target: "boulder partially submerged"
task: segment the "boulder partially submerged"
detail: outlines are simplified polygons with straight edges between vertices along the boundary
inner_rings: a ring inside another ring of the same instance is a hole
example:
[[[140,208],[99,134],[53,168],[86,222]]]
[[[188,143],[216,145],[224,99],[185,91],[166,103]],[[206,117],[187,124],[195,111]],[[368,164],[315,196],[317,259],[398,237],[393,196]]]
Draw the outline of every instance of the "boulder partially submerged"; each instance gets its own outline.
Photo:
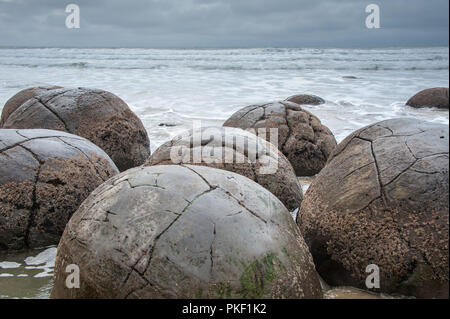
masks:
[[[449,88],[444,88],[431,88],[423,90],[419,92],[412,97],[407,101],[406,105],[417,108],[428,107],[433,107],[445,109],[449,109]]]
[[[320,105],[325,103],[325,100],[320,97],[314,95],[304,94],[297,94],[299,95],[294,95],[286,99],[286,101],[295,103],[301,105]]]

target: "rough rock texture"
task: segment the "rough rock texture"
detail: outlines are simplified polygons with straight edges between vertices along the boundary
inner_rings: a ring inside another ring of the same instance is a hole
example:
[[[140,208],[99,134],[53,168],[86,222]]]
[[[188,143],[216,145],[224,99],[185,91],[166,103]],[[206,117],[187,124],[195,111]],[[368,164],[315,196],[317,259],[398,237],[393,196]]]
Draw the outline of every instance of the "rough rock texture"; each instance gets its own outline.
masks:
[[[286,99],[286,101],[295,103],[301,105],[317,105],[324,104],[325,100],[319,97],[314,95],[300,94],[299,95],[295,95],[290,97]]]
[[[322,169],[331,153],[336,145],[336,141],[332,133],[326,126],[322,125],[319,119],[309,112],[303,109],[297,104],[290,102],[277,102],[261,105],[254,105],[246,107],[235,113],[224,123],[224,126],[241,128],[242,129],[252,129],[265,128],[267,132],[266,140],[269,140],[270,128],[278,128],[278,147],[291,163],[298,177],[299,176],[311,176],[316,174]]]
[[[42,128],[63,131],[84,137],[100,147],[108,154],[121,171],[143,164],[150,154],[149,139],[146,131],[141,121],[129,108],[126,103],[112,93],[101,90],[79,88],[77,89],[62,89],[52,90],[28,100],[12,113],[5,121],[3,128],[26,129]]]
[[[190,164],[207,166],[234,172],[244,176],[258,183],[273,193],[291,211],[299,208],[303,199],[303,192],[291,164],[286,158],[273,144],[269,143],[253,134],[240,129],[226,127],[228,128],[206,128],[188,131],[159,147],[146,162],[143,166],[179,164]],[[197,161],[194,161],[196,154],[202,154]]]
[[[334,285],[349,285],[365,288],[366,266],[373,263],[380,267],[381,291],[419,297],[449,297],[449,257],[448,253],[449,227],[449,129],[447,125],[440,125],[412,119],[393,119],[374,124],[354,132],[338,145],[328,163],[308,189],[297,218],[297,222],[312,252],[318,271],[327,283]]]
[[[113,178],[95,190],[74,215],[67,226],[59,245],[55,268],[55,283],[52,293],[52,298],[282,298],[322,298],[322,292],[312,258],[298,228],[283,204],[271,193],[256,183],[240,175],[223,170],[199,166],[161,165],[131,169]],[[67,289],[65,283],[67,274],[65,270],[68,264],[77,264],[80,268],[80,289]]]
[[[449,109],[449,88],[430,88],[421,91],[409,99],[406,104],[412,107],[420,108],[421,107],[433,107]]]
[[[13,112],[29,99],[34,98],[39,95],[47,92],[50,90],[59,89],[63,87],[57,86],[48,86],[46,87],[34,87],[25,89],[19,92],[9,99],[5,104],[2,111],[0,122],[0,128],[12,112]]]
[[[99,148],[83,138],[62,132],[46,130],[14,130],[0,129],[0,250],[17,249],[50,245],[58,242],[70,217],[76,210],[85,198],[98,186],[112,176],[118,173],[117,168],[108,156]]]

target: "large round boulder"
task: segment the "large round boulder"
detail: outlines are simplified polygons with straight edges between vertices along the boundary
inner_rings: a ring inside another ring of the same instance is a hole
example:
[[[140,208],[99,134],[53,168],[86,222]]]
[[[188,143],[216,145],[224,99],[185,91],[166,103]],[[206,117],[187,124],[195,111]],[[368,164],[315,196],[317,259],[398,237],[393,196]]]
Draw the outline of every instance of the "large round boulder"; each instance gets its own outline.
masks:
[[[54,285],[51,298],[278,298],[322,298],[320,283],[311,256],[298,228],[285,207],[274,195],[256,183],[240,175],[223,170],[200,166],[161,165],[131,169],[109,180],[92,193],[71,219],[60,242],[56,259]],[[80,270],[80,289],[67,289],[66,284],[66,266],[76,264]]]
[[[244,176],[258,183],[270,191],[291,211],[299,208],[303,199],[303,192],[293,169],[291,165],[284,155],[272,144],[253,134],[240,129],[227,127],[223,128],[208,127],[188,131],[176,137],[158,148],[146,162],[143,166],[179,164],[189,164],[207,166],[234,172]]]
[[[117,168],[111,160],[100,148],[83,138],[62,132],[47,130],[16,130],[0,129],[0,250],[19,249],[57,244],[69,219],[86,197],[98,186],[118,172]]]
[[[82,88],[75,89],[63,89],[51,90],[28,100],[8,116],[3,124],[3,128],[13,129],[35,129],[39,128],[63,131],[86,138],[104,150],[110,157],[121,171],[143,164],[150,154],[149,138],[141,121],[130,109],[126,103],[114,94],[101,90]]]
[[[19,92],[9,99],[5,104],[2,110],[0,121],[0,128],[2,126],[11,113],[12,113],[24,103],[30,99],[35,97],[50,90],[59,89],[63,87],[57,86],[42,86],[40,87],[33,87],[25,89]]]
[[[318,118],[295,103],[285,101],[258,105],[254,105],[243,108],[232,115],[224,124],[224,126],[245,129],[255,129],[257,130],[262,128],[266,130],[266,139],[270,141],[270,129],[278,129],[278,147],[291,163],[298,177],[299,176],[311,176],[316,174],[322,169],[331,153],[336,146],[336,141],[330,130],[320,122]]]
[[[406,105],[417,108],[426,107],[433,107],[440,108],[449,109],[449,88],[430,88],[421,91],[412,97],[407,101]]]
[[[327,283],[334,285],[350,285],[366,289],[366,267],[372,264],[379,266],[380,278],[380,291],[427,298],[432,297],[449,297],[449,257],[448,253],[449,227],[449,126],[412,119],[392,119],[370,125],[351,134],[336,148],[328,163],[308,189],[297,218],[297,222],[312,252],[318,271]]]
[[[299,95],[294,95],[286,99],[286,101],[295,103],[301,105],[320,105],[325,103],[325,100],[320,97],[314,95],[302,94],[297,94]]]

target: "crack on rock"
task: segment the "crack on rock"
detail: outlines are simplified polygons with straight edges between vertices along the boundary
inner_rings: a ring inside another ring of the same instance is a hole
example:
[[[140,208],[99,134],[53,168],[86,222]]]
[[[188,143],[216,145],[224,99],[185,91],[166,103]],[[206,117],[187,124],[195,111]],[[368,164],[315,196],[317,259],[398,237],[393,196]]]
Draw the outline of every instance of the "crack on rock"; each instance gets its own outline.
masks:
[[[185,212],[192,206],[194,202],[202,196],[216,189],[217,188],[211,188],[199,194],[191,201],[187,204],[180,214],[175,217],[173,221],[159,234],[156,236],[152,246],[150,250],[149,256],[149,260],[144,272],[145,273],[150,265],[153,257],[154,250],[161,236],[169,230],[172,226],[183,214]]]
[[[191,171],[197,175],[207,184],[210,189],[212,189],[214,186],[211,185],[206,178],[203,177],[203,176],[193,169],[192,168],[185,165],[181,164],[182,167],[186,168]]]
[[[404,173],[412,168],[418,161],[428,157],[431,157],[441,155],[448,155],[448,153],[435,153],[437,154],[433,154],[418,158],[416,157],[415,161],[411,163],[408,167],[403,170],[387,183],[383,186],[385,187],[391,184],[400,178]],[[418,170],[412,170],[420,173],[427,174],[431,174],[440,173],[438,172],[433,172],[429,173],[425,172],[422,172]]]
[[[216,225],[217,224],[213,223],[214,228],[213,229],[213,236],[214,236],[210,246],[210,264],[211,262],[210,269],[210,279],[212,276],[214,264],[213,253],[214,245],[216,238]]]
[[[232,198],[241,206],[251,214],[266,224],[267,224],[267,221],[256,213],[247,207],[246,207],[242,201],[238,199],[232,194],[228,191],[218,186],[217,188],[221,190],[227,195]]]
[[[343,179],[347,178],[348,177],[358,171],[372,164],[374,164],[374,162],[371,162],[355,169],[349,173],[344,176]]]
[[[59,138],[59,136],[41,136],[37,137],[30,138],[24,137],[27,138],[26,140],[15,143],[2,149],[0,149],[0,153],[2,153],[11,149],[18,146],[22,146],[23,148],[22,144],[23,144],[30,141],[38,139],[56,138]],[[22,134],[21,136],[23,136]]]
[[[70,143],[63,140],[63,139],[59,137],[57,138],[65,144],[77,150],[82,153],[91,164],[95,170],[99,178],[102,179],[104,182],[109,179],[108,178],[104,179],[100,173],[97,167],[97,166],[91,159],[83,150],[78,147],[73,145]]]
[[[374,161],[378,184],[380,189],[380,195],[383,201],[385,207],[387,207],[387,204],[384,192],[384,186],[386,186],[387,185],[383,185],[378,164],[373,147],[373,143],[372,141],[365,138],[363,138],[358,135],[356,138],[366,141],[370,143],[370,149],[372,157]]]
[[[63,93],[60,93],[60,94],[53,97],[45,103],[42,101],[40,97],[38,96],[34,98],[49,111],[63,124],[65,129],[68,132],[72,132],[69,129],[67,124],[58,113],[49,106],[46,103],[48,103]]]
[[[20,133],[20,130],[17,130],[15,131],[16,133],[17,134],[24,138],[28,140],[29,138],[25,136]]]
[[[166,190],[166,188],[155,184],[156,185],[150,184],[145,184],[135,185],[133,186],[129,180],[129,178],[126,179],[122,180],[117,184],[120,184],[126,182],[128,185],[129,189],[134,189],[144,187],[148,187],[155,188],[159,189]]]
[[[288,141],[290,136],[291,136],[292,129],[288,120],[288,107],[286,104],[282,103],[280,103],[284,106],[285,114],[285,118],[284,118],[286,123],[287,129],[288,127],[288,132],[285,140],[279,148],[282,152],[285,152],[285,145],[286,145]]]
[[[394,136],[394,134],[393,130],[388,127],[383,126],[379,124],[375,125],[382,128],[383,128],[391,132],[391,136]]]
[[[418,159],[413,152],[407,142],[408,142],[406,138],[404,141],[404,143],[405,145],[411,154],[416,160]]]
[[[248,111],[239,118],[240,119],[244,118],[244,117],[253,111],[260,107],[263,107],[260,105],[256,105],[256,106]]]
[[[26,247],[31,248],[32,246],[30,240],[30,232],[34,222],[36,213],[40,208],[40,206],[37,201],[37,185],[39,178],[41,170],[43,164],[41,162],[36,173],[33,186],[32,195],[32,203],[33,203],[29,213],[29,216],[25,233],[24,242]]]
[[[226,215],[226,217],[232,217],[243,213],[243,211],[238,211],[240,212]]]

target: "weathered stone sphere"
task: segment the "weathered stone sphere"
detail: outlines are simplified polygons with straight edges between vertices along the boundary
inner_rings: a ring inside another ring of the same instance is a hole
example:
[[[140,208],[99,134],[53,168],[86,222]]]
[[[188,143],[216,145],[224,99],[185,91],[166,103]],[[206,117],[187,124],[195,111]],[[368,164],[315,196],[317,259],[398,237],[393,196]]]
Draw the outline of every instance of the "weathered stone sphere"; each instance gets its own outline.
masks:
[[[418,108],[425,107],[433,107],[440,108],[449,109],[449,88],[429,88],[419,92],[408,100],[406,104],[412,107]]]
[[[254,105],[243,108],[232,115],[224,124],[224,126],[245,129],[252,129],[265,128],[267,132],[266,140],[269,140],[270,127],[278,129],[278,147],[291,163],[298,177],[299,176],[311,176],[316,174],[322,169],[331,153],[336,145],[336,141],[333,135],[329,129],[321,123],[317,117],[302,108],[297,104],[290,102],[277,102],[261,105]]]
[[[240,175],[223,170],[200,166],[161,165],[131,169],[109,180],[92,193],[71,219],[59,244],[55,267],[55,281],[52,298],[267,298],[321,298],[322,292],[311,256],[298,228],[285,207],[274,195],[256,183]],[[75,263],[80,269],[80,289],[70,289],[66,287],[66,266]]]
[[[434,297],[448,298],[449,286],[449,257],[448,253],[449,227],[449,125],[434,124],[414,119],[392,119],[370,125],[351,134],[336,148],[328,163],[308,189],[297,218],[297,222],[313,255],[317,269],[326,282],[332,285],[350,285],[366,289],[366,267],[371,264],[378,265],[380,272],[380,291],[427,298]]]
[[[16,250],[24,248],[39,247],[58,243],[60,238],[69,219],[83,201],[95,188],[118,172],[117,168],[111,160],[100,148],[83,138],[62,132],[47,130],[16,130],[0,129],[0,250]]]
[[[0,127],[2,126],[11,113],[15,111],[18,108],[24,103],[30,99],[35,97],[50,90],[59,89],[63,87],[57,86],[43,86],[41,87],[34,87],[25,89],[19,92],[9,99],[5,104],[2,111],[0,122]]]
[[[143,164],[150,154],[149,138],[141,121],[129,108],[125,102],[113,94],[106,91],[82,88],[75,89],[64,89],[52,90],[31,99],[26,102],[8,116],[2,128],[29,129],[43,128],[63,131],[86,138],[104,150],[111,158],[121,171]]]
[[[299,208],[303,199],[303,192],[291,164],[286,158],[274,145],[255,135],[243,130],[229,127],[221,128],[210,127],[187,131],[158,148],[146,162],[143,166],[179,164],[189,164],[207,166],[234,172],[244,176],[258,183],[270,191],[291,211]]]
[[[298,94],[300,95],[295,95],[290,97],[286,99],[286,101],[295,103],[301,105],[317,105],[324,104],[325,100],[320,97],[314,95],[302,94]]]

